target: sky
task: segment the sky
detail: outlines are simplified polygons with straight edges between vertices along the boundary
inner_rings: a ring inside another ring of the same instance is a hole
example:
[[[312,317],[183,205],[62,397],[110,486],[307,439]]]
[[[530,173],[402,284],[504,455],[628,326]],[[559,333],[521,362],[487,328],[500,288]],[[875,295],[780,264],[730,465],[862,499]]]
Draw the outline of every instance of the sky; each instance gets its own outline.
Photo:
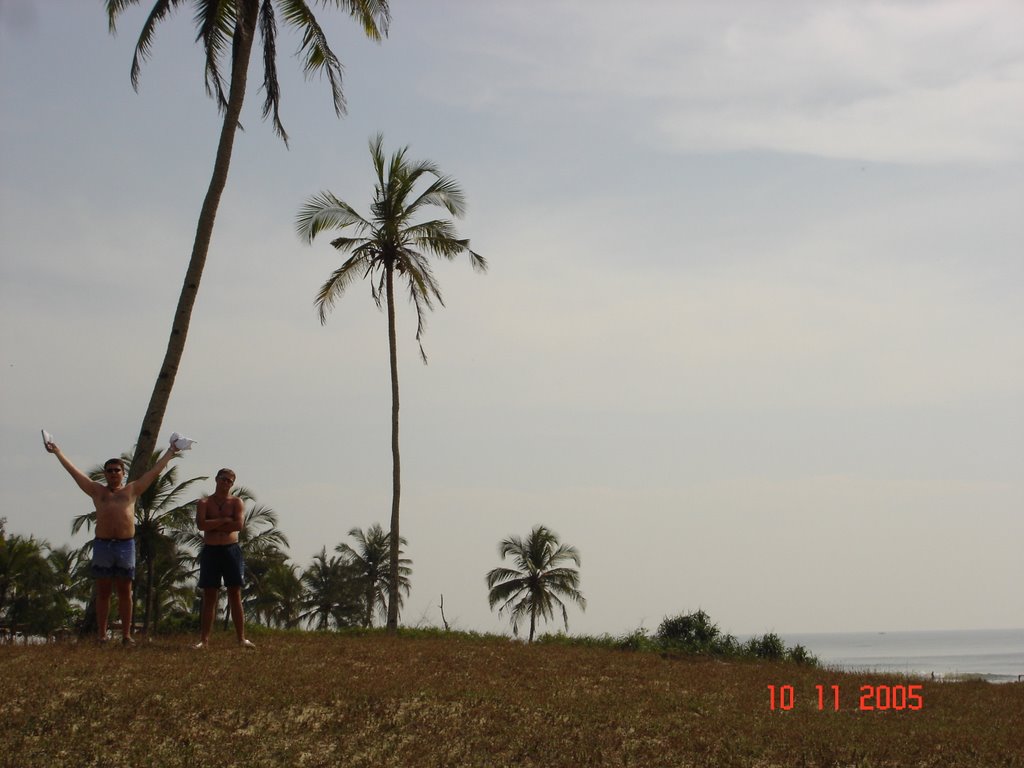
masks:
[[[302,77],[296,34],[282,29],[278,49],[287,149],[259,115],[261,73],[255,68],[185,352],[163,427],[199,441],[176,462],[183,477],[210,476],[224,465],[279,515],[293,561],[304,567],[358,527],[389,523],[391,476],[387,324],[364,283],[352,286],[321,326],[313,295],[342,258],[324,239],[306,245],[295,235],[294,218],[304,200],[325,189],[367,212],[374,184],[367,141],[382,131],[387,152],[403,146],[460,181],[469,205],[457,228],[491,264],[482,276],[463,259],[437,266],[446,306],[430,315],[424,341],[430,364],[419,361],[412,308],[398,306],[398,359],[401,390],[402,526],[414,572],[403,623],[440,626],[439,600],[455,628],[502,632],[509,622],[488,607],[484,574],[501,563],[497,543],[542,523],[579,550],[586,611],[569,608],[570,633],[654,631],[664,617],[702,609],[730,633],[1017,628],[1024,625],[1024,70],[1024,6],[1014,0],[699,2],[393,0],[389,39],[373,44],[343,14],[316,6],[326,34],[344,65],[348,115],[335,117],[326,81]],[[69,524],[91,504],[39,442],[44,427],[82,469],[132,448],[160,364],[214,158],[220,116],[203,89],[202,59],[188,7],[162,23],[134,93],[128,67],[148,6],[125,13],[112,37],[100,2],[0,0],[0,510],[9,532],[80,545]]]

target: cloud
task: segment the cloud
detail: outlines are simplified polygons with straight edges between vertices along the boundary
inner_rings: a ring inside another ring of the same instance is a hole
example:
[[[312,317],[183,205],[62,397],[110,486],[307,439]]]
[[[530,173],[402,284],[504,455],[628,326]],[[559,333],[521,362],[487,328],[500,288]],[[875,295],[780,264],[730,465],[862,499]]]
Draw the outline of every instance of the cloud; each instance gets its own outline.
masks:
[[[677,152],[722,152],[757,150],[912,164],[1017,162],[1024,156],[1024,41],[1009,31],[1024,26],[1024,7],[1006,2],[908,2],[767,4],[761,3],[699,4],[645,3],[640,14],[633,5],[598,3],[562,3],[546,8],[543,30],[537,30],[536,8],[510,10],[501,16],[502,42],[482,51],[492,66],[456,74],[452,94],[462,94],[479,106],[503,108],[524,120],[550,119],[550,115],[522,109],[526,101],[544,93],[577,118],[604,97],[615,96],[615,114],[606,117],[632,126],[637,136]]]

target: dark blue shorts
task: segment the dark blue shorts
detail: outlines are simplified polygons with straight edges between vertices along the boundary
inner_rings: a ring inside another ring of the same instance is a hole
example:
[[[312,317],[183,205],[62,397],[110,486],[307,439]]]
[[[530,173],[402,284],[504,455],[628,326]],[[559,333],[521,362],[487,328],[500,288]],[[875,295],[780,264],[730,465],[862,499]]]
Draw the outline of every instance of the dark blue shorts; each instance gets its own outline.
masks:
[[[96,538],[93,542],[93,550],[90,573],[93,578],[102,579],[122,579],[133,580],[135,576],[135,542],[133,538],[125,539],[104,539]]]
[[[243,587],[244,569],[244,563],[240,547],[237,543],[225,545],[204,545],[200,553],[199,559],[200,571],[198,583],[199,588],[220,588],[223,579],[224,586],[231,587]]]

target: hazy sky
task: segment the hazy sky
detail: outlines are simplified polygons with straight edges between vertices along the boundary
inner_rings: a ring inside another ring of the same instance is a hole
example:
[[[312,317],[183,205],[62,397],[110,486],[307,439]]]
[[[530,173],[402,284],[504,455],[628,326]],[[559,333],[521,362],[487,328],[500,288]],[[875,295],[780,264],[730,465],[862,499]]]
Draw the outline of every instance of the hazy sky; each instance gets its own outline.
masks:
[[[386,315],[373,305],[368,284],[353,286],[322,327],[312,304],[315,291],[342,258],[324,240],[307,247],[294,234],[294,216],[306,197],[326,188],[366,212],[373,191],[367,139],[383,130],[387,150],[406,145],[462,182],[470,208],[459,229],[492,264],[481,277],[464,260],[437,267],[447,306],[431,315],[424,341],[430,364],[419,362],[412,309],[403,302],[398,318],[403,472],[402,526],[415,574],[403,621],[438,624],[441,593],[449,621],[464,629],[502,631],[508,623],[488,610],[483,574],[500,563],[496,543],[542,522],[580,550],[587,612],[570,609],[570,632],[621,633],[700,607],[734,633],[1024,627],[1024,37],[1024,5],[1013,1],[903,2],[394,2],[391,38],[376,46],[335,10],[317,12],[344,67],[349,116],[335,119],[326,82],[303,80],[290,31],[278,39],[288,150],[259,117],[261,72],[255,69],[187,346],[160,440],[177,430],[200,442],[177,463],[187,478],[228,466],[280,515],[294,561],[305,567],[324,544],[331,552],[353,526],[387,525],[390,511],[390,415]],[[161,25],[137,95],[128,81],[132,50],[149,5],[126,14],[112,38],[100,2],[0,0],[0,511],[10,531],[70,543],[70,520],[91,504],[39,442],[44,426],[82,469],[132,447],[163,353],[215,150],[220,117],[205,90],[190,8]]]

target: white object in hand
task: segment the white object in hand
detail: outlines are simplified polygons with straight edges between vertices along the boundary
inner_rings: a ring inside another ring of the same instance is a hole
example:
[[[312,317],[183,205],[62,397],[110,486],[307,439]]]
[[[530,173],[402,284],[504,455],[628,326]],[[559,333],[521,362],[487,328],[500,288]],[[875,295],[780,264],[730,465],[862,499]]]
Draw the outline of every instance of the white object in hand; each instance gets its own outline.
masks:
[[[44,429],[41,430],[44,447],[46,447],[48,443],[54,443],[53,436]]]
[[[176,432],[173,432],[170,438],[170,443],[174,446],[176,450],[181,451],[189,450],[197,441],[185,437]]]

